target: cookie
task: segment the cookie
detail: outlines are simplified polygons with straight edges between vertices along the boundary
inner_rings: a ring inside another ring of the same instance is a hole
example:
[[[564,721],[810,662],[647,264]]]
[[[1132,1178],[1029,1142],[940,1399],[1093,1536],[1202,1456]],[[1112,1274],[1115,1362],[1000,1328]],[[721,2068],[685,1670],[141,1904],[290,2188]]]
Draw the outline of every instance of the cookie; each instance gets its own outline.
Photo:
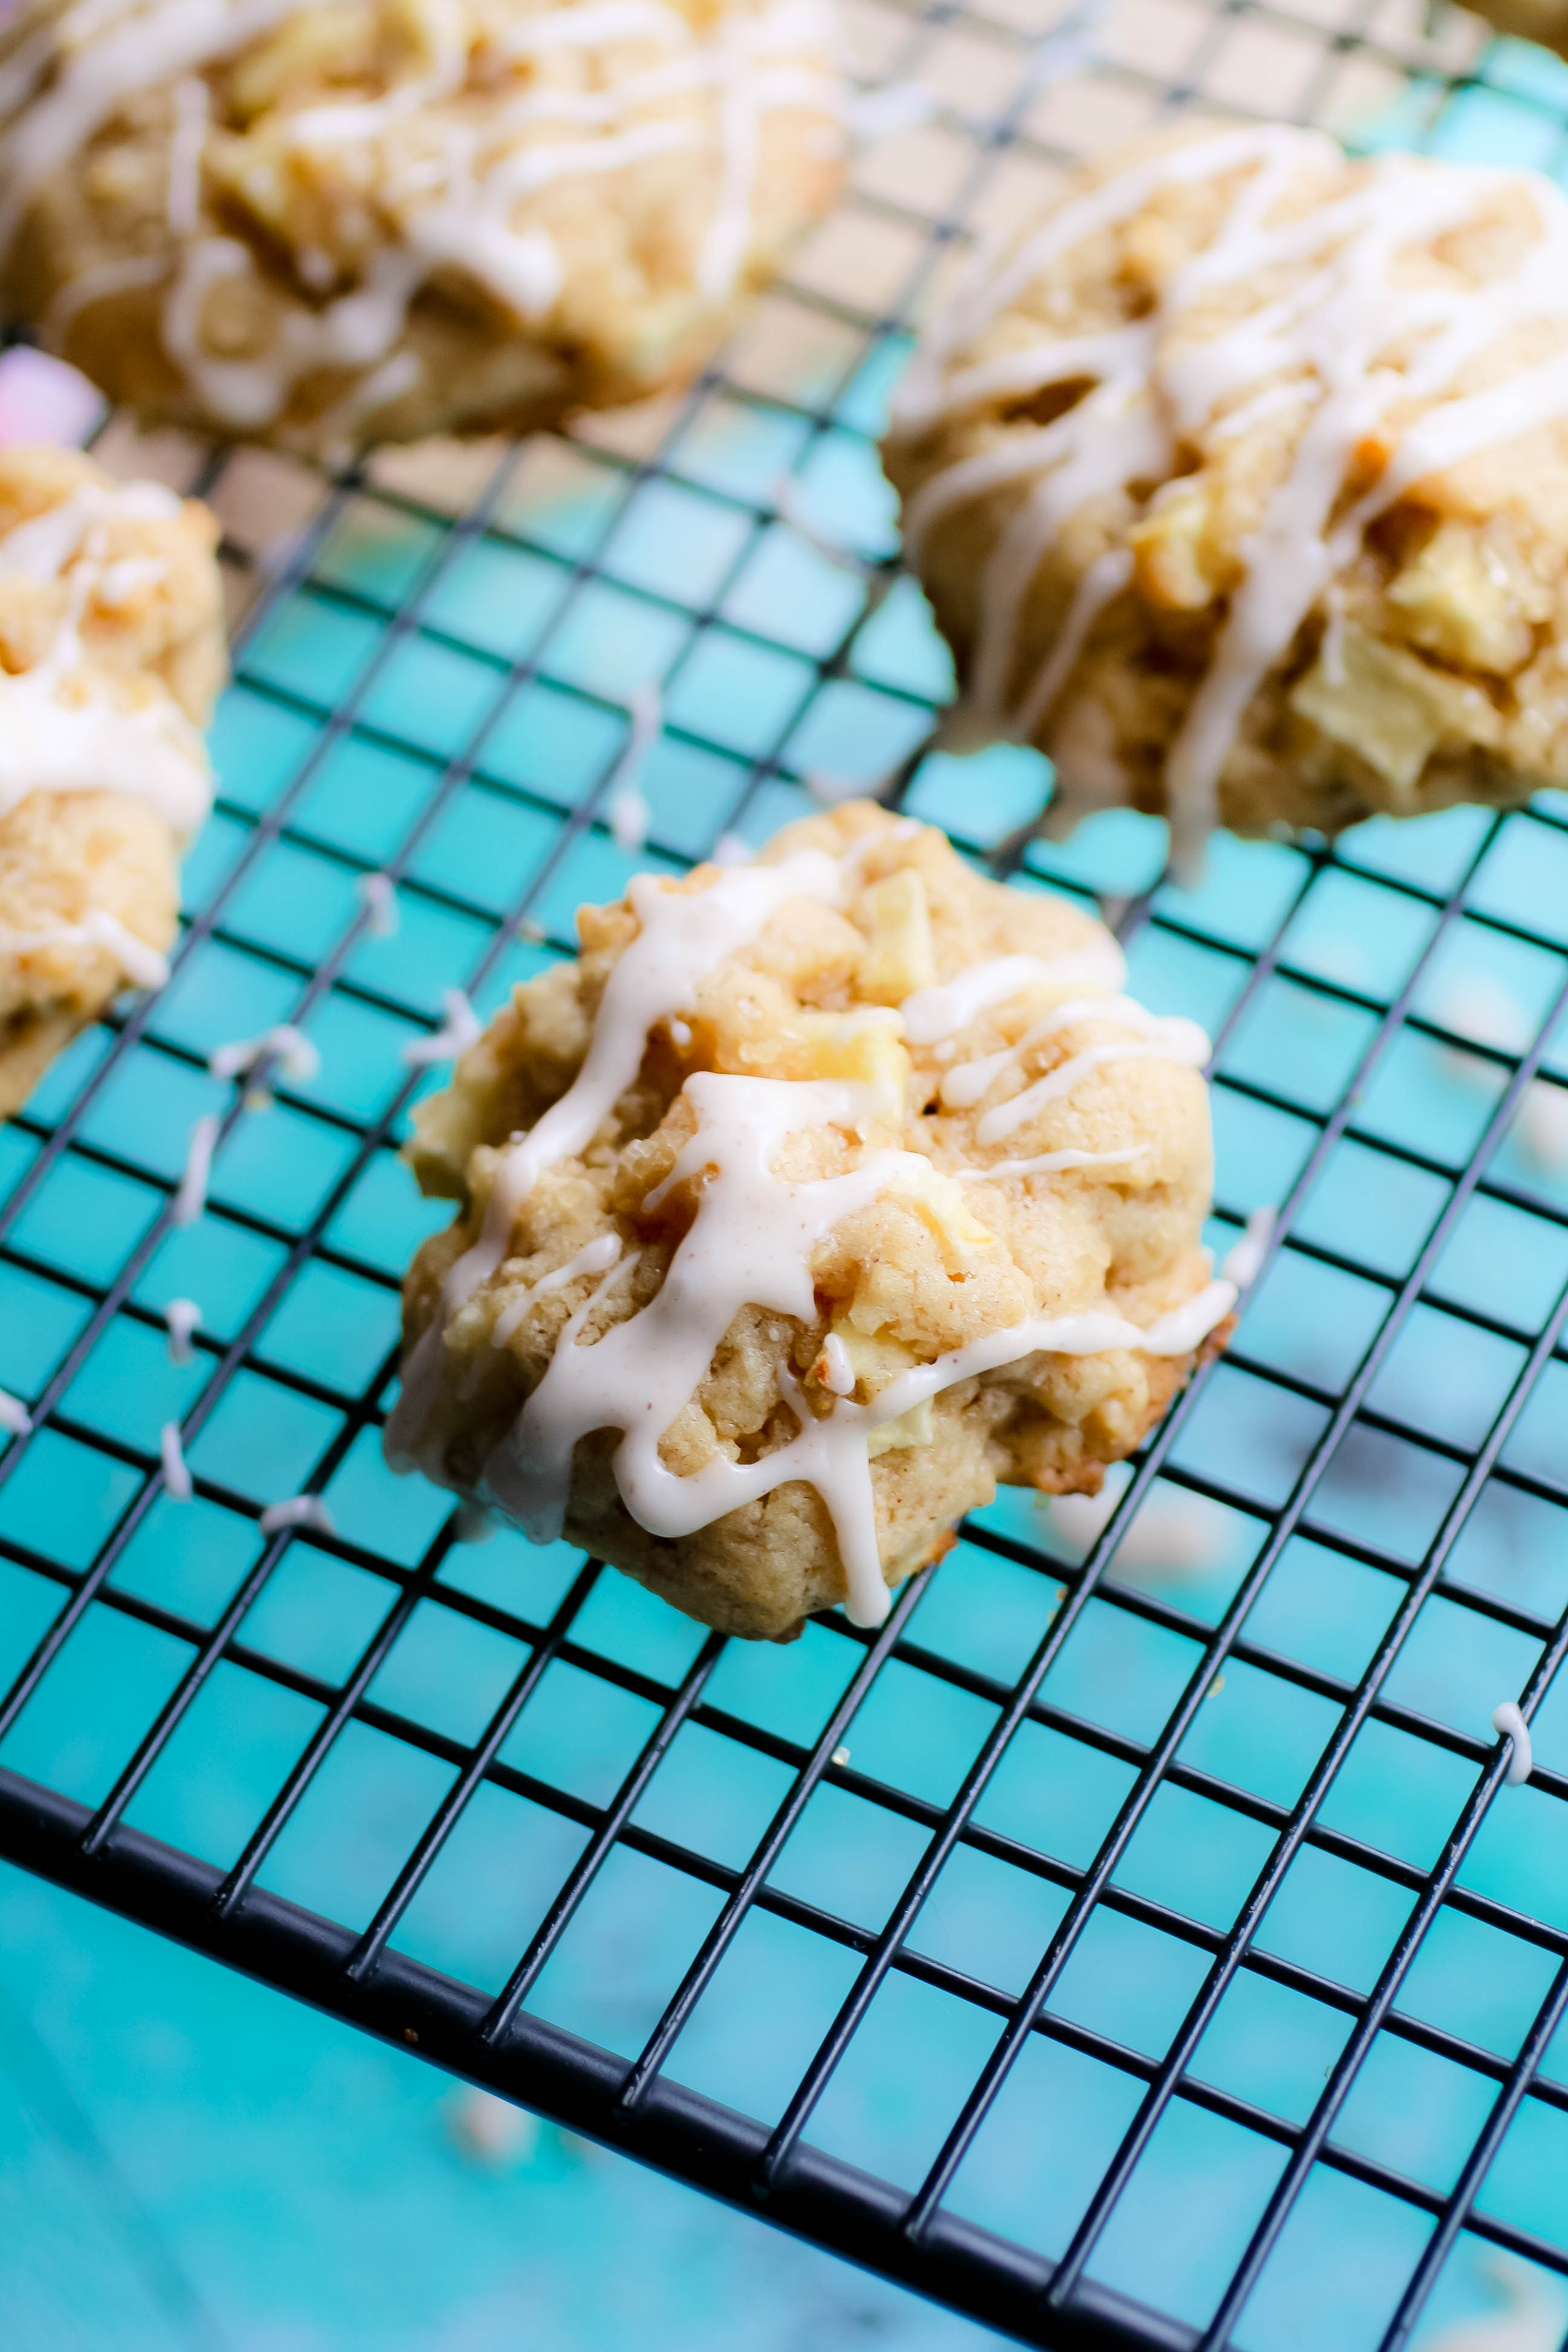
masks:
[[[1370,814],[1415,814],[1463,799],[1514,803],[1542,782],[1568,782],[1568,202],[1544,177],[1391,153],[1355,163],[1317,132],[1258,125],[1142,151],[1079,179],[1041,219],[980,254],[929,330],[898,396],[883,461],[900,496],[905,548],[954,650],[963,688],[953,742],[1032,741],[1056,761],[1055,833],[1093,808],[1120,804],[1169,815],[1176,862],[1190,865],[1212,824],[1335,832]]]
[[[1568,6],[1561,0],[1466,0],[1466,5],[1504,34],[1535,42],[1568,57]]]
[[[810,1612],[841,1601],[858,1624],[880,1622],[891,1586],[946,1549],[952,1525],[1005,1482],[1089,1493],[1155,1422],[1235,1303],[1200,1242],[1212,1184],[1205,1035],[1190,1021],[1155,1018],[1122,992],[1123,959],[1101,924],[1064,900],[982,879],[936,830],[856,803],[786,829],[752,866],[634,881],[622,903],[579,912],[580,956],[519,987],[441,1091],[417,1107],[408,1154],[424,1192],[459,1202],[456,1223],[423,1244],[405,1280],[403,1390],[385,1433],[388,1457],[505,1515],[542,1542],[564,1535],[707,1623],[743,1636],[789,1638]]]
[[[512,0],[218,0],[196,9],[179,0],[33,0],[0,38],[0,87],[15,93],[0,141],[0,291],[51,347],[144,418],[332,456],[364,439],[542,426],[578,408],[636,399],[692,373],[727,331],[747,289],[773,273],[794,236],[830,204],[839,183],[844,108],[826,0],[570,0],[563,6]]]
[[[19,1107],[51,1058],[126,983],[157,985],[177,923],[179,854],[205,818],[212,778],[199,732],[226,672],[216,522],[205,508],[151,482],[119,483],[87,457],[54,447],[0,448],[0,1118]]]

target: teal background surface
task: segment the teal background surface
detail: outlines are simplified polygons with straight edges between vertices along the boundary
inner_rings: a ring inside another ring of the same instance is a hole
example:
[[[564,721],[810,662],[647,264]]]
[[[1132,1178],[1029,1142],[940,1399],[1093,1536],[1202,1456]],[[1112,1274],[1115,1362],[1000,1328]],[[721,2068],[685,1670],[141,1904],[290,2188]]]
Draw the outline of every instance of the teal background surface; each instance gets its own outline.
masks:
[[[947,199],[857,198],[910,268],[834,287],[819,256],[767,302],[722,375],[642,422],[480,455],[449,494],[394,457],[331,490],[238,457],[216,478],[231,541],[285,587],[245,645],[215,733],[219,808],[186,865],[198,929],[129,1047],[130,1003],[88,1033],[0,1136],[0,1386],[47,1412],[27,1449],[0,1459],[0,1692],[104,1560],[71,1638],[0,1739],[0,1764],[96,1807],[173,1703],[172,1736],[122,1789],[125,1821],[227,1870],[411,1591],[395,1639],[260,1868],[260,1884],[363,1927],[583,1564],[563,1548],[452,1543],[445,1497],[382,1466],[374,1425],[393,1391],[398,1275],[440,1206],[421,1202],[397,1157],[409,1075],[400,1055],[463,985],[488,1014],[636,867],[756,845],[813,794],[909,764],[905,805],[982,859],[1039,811],[1050,772],[1034,753],[928,747],[952,672],[921,598],[886,569],[894,515],[874,457],[932,218]],[[1568,1281],[1568,801],[1462,811],[1315,845],[1220,839],[1200,887],[1162,885],[1163,828],[1130,814],[1026,851],[1020,885],[1137,910],[1131,985],[1158,1011],[1194,1014],[1221,1037],[1214,1088],[1222,1251],[1258,1205],[1281,1203],[1354,1087],[1354,1113],[814,2114],[808,2138],[913,2191],[1544,1023],[1539,1075],[1488,1159],[1310,1507],[960,2170],[950,2208],[1054,2257],[1069,2239],[1255,1878]],[[0,2330],[7,2352],[956,2352],[983,2333],[546,2127],[495,2161],[463,2150],[461,2093],[417,2063],[0,1870]],[[1567,1363],[1557,1345],[1089,2263],[1092,2278],[1196,2328],[1211,2310],[1492,1748],[1491,1710],[1524,1689],[1568,1610]],[[1072,1515],[1009,1494],[976,1517],[847,1733],[667,2070],[770,2125],[1059,1605],[1086,1547]],[[1358,2161],[1443,2194],[1458,2179],[1568,1939],[1568,1696],[1538,1710],[1529,1788],[1499,1791],[1237,2331],[1245,2352],[1371,2352],[1426,2240],[1420,2205],[1358,2176]],[[528,1999],[533,2012],[630,2059],[640,2048],[862,1654],[840,1625],[782,1651],[728,1648]],[[604,1575],[393,1937],[398,1950],[498,1990],[692,1668],[700,1629]],[[1568,67],[1387,10],[1329,27],[1324,11],[1246,12],[1329,76],[1309,102],[1367,144],[1563,167]],[[1479,2210],[1568,2255],[1568,2037],[1559,2034],[1480,2188]],[[1074,149],[1072,107],[1145,112],[1185,68],[1127,48],[1111,12],[1008,152],[1056,162]],[[206,1057],[219,1043],[298,1020],[321,1055],[241,1113]],[[988,154],[973,62],[909,18],[907,61],[938,82],[937,131]],[[1415,2342],[1435,2352],[1451,2326],[1500,2307],[1493,2252],[1462,2231]],[[649,837],[616,844],[605,802],[627,739],[627,698],[651,681],[663,726],[638,777]],[[205,1214],[159,1229],[198,1117],[230,1112]],[[265,1576],[258,1513],[304,1486],[325,1494],[335,1534],[291,1539]],[[196,1499],[159,1491],[159,1430],[180,1421]],[[163,1311],[180,1296],[204,1322],[189,1363],[172,1362]],[[396,879],[392,939],[363,927],[361,882]],[[1015,82],[1033,36],[983,24]],[[1332,74],[1363,66],[1383,95],[1341,105]],[[216,1626],[223,1658],[186,1706],[184,1679]]]

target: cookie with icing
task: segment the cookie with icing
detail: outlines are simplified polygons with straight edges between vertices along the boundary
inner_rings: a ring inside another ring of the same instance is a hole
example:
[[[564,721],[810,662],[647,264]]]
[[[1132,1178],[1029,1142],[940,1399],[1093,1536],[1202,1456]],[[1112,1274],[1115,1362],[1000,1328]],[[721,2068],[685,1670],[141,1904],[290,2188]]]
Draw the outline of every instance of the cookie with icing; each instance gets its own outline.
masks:
[[[1504,805],[1568,776],[1568,199],[1542,176],[1391,153],[1354,163],[1318,132],[1253,125],[1141,151],[1081,177],[1043,216],[976,255],[925,335],[896,402],[883,462],[900,496],[905,548],[954,650],[963,686],[954,744],[1005,738],[1038,745],[1058,767],[1051,831],[1107,804],[1169,814],[1176,858],[1194,860],[1210,826],[1337,830],[1371,814],[1415,814],[1468,798]]]
[[[0,291],[51,347],[143,417],[331,456],[363,439],[539,426],[578,408],[637,399],[693,372],[838,184],[843,110],[828,0],[345,0],[310,7],[290,0],[32,0],[1,37]]]
[[[121,483],[77,451],[18,446],[0,450],[0,1118],[18,1108],[55,1054],[125,984],[157,985],[177,923],[177,857],[205,819],[211,799],[211,775],[200,733],[226,670],[216,522],[205,508],[151,482]]]
[[[1145,1433],[1228,1317],[1236,1290],[1214,1277],[1200,1237],[1212,1188],[1205,1036],[1191,1021],[1154,1017],[1124,993],[1121,953],[1100,922],[1065,901],[979,877],[938,831],[858,803],[786,829],[752,866],[634,881],[624,902],[580,911],[581,955],[520,987],[441,1091],[417,1107],[408,1154],[424,1191],[458,1202],[456,1223],[423,1244],[405,1280],[403,1390],[385,1433],[387,1453],[548,1541],[563,1534],[708,1623],[744,1636],[788,1638],[812,1611],[843,1601],[857,1623],[879,1622],[893,1585],[946,1549],[954,1521],[1006,1483],[1089,1493]]]

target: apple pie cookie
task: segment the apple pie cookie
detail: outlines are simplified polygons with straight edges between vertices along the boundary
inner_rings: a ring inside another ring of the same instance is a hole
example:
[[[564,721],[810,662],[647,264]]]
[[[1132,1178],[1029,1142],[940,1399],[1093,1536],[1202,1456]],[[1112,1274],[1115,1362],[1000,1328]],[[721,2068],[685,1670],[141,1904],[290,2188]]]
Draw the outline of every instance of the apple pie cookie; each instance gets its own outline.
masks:
[[[771,274],[794,236],[827,207],[838,187],[844,111],[828,0],[342,0],[308,8],[289,0],[32,0],[1,34],[0,290],[52,348],[144,417],[331,456],[364,439],[542,425],[578,407],[636,399],[694,371],[727,330],[746,290]]]
[[[839,1601],[863,1625],[885,1615],[890,1586],[945,1550],[954,1521],[1006,1482],[1089,1493],[1156,1421],[1235,1304],[1200,1242],[1212,1181],[1204,1034],[1188,1020],[1154,1017],[1124,992],[1121,951],[1098,920],[1060,899],[977,877],[937,830],[855,803],[785,830],[752,866],[633,881],[623,902],[580,911],[581,954],[517,989],[442,1091],[418,1106],[409,1157],[424,1191],[458,1202],[456,1223],[423,1244],[405,1281],[403,1390],[386,1431],[387,1454],[548,1540],[563,1533],[702,1621],[743,1636],[788,1638],[809,1612]]]
[[[1467,798],[1504,805],[1568,776],[1568,200],[1543,176],[1391,153],[1354,162],[1318,132],[1258,125],[1147,148],[1082,177],[1040,220],[978,254],[926,335],[899,395],[883,459],[901,499],[905,550],[954,649],[963,687],[954,745],[1001,738],[1036,743],[1058,768],[1050,831],[1107,804],[1169,814],[1176,861],[1193,860],[1212,824],[1337,830],[1372,813],[1414,814]]]

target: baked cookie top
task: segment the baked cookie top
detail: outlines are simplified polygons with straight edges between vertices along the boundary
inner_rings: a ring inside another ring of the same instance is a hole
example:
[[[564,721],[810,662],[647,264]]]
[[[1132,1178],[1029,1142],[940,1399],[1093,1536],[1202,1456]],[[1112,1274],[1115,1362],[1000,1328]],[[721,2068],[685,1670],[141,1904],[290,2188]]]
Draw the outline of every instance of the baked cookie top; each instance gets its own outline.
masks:
[[[181,844],[193,837],[211,805],[211,775],[200,733],[226,670],[214,518],[205,508],[152,481],[120,482],[79,451],[18,445],[0,450],[0,821],[32,793],[121,790],[152,804]]]
[[[573,1524],[575,1448],[596,1432],[615,1431],[614,1485],[638,1528],[679,1540],[795,1480],[816,1489],[832,1521],[849,1614],[871,1624],[889,1606],[877,1525],[889,1455],[930,1442],[932,1407],[993,1389],[984,1432],[999,1441],[990,1475],[1036,1475],[1008,1462],[1005,1426],[1047,1418],[1057,1381],[1075,1425],[1103,1406],[1110,1434],[1081,1484],[1137,1440],[1153,1412],[1139,1365],[1190,1357],[1235,1303],[1199,1243],[1212,1181],[1203,1034],[1190,1021],[1154,1018],[1122,992],[1124,962],[1104,927],[1061,899],[981,879],[936,830],[860,803],[789,828],[750,866],[634,881],[623,903],[579,911],[582,955],[518,989],[442,1091],[418,1107],[409,1154],[423,1188],[462,1203],[456,1225],[424,1246],[406,1287],[404,1391],[387,1429],[388,1457],[498,1505],[541,1540]],[[973,1498],[968,1489],[921,1498],[927,1543]]]
[[[1175,856],[1189,859],[1218,818],[1258,830],[1279,817],[1331,830],[1374,808],[1406,814],[1472,793],[1502,799],[1568,772],[1568,200],[1543,176],[1389,153],[1356,163],[1313,131],[1258,125],[1144,149],[1085,176],[1041,219],[978,254],[926,335],[898,397],[884,460],[902,497],[905,546],[957,648],[971,735],[1034,740],[1057,757],[1067,814],[1118,800],[1170,813]]]
[[[10,92],[0,176],[0,246],[11,300],[53,344],[144,409],[313,446],[542,414],[553,407],[636,396],[695,362],[725,324],[735,294],[773,268],[791,233],[826,205],[837,187],[843,112],[828,0],[333,0],[316,7],[279,0],[35,0],[0,37],[0,89]]]

